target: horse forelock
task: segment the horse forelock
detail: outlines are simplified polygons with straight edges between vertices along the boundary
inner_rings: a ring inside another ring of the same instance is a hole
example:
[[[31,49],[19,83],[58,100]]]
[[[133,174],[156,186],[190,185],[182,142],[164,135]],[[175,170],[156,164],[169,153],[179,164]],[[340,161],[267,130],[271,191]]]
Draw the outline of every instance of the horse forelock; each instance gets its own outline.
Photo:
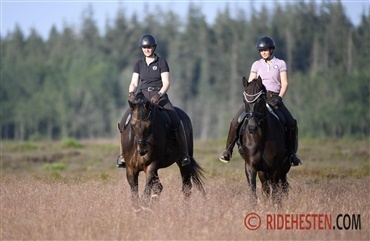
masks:
[[[135,96],[134,103],[137,104],[145,104],[149,101],[144,95],[142,92],[140,92]]]
[[[257,93],[262,90],[262,86],[263,86],[259,81],[258,83],[257,79],[255,79],[248,83],[248,84],[245,89],[245,92],[248,94],[252,95]]]
[[[247,97],[246,97],[248,101],[253,101],[255,99],[255,95],[259,93],[260,91],[264,91],[266,90],[263,84],[262,85],[262,81],[258,81],[258,79],[255,79],[250,82],[249,82],[245,88],[245,92],[247,95]]]

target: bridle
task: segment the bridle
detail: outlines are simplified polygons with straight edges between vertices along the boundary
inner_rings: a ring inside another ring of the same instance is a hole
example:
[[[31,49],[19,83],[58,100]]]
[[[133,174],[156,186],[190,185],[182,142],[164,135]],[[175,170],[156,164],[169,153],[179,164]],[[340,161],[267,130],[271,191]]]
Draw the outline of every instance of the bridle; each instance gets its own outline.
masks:
[[[131,126],[131,130],[134,135],[134,138],[136,142],[140,145],[150,144],[148,145],[152,146],[154,145],[147,141],[152,137],[153,134],[152,131],[152,122],[149,127],[150,128],[149,133],[150,134],[142,138],[140,138],[136,135],[134,130],[133,129],[133,125],[129,125]],[[138,119],[133,116],[132,115],[132,119],[136,121],[145,121],[152,117],[151,113],[153,112],[151,110],[145,118]]]
[[[256,102],[260,96],[265,95],[265,91],[263,90],[262,90],[255,94],[249,94],[244,91],[243,94],[245,102],[246,103],[249,105],[251,111],[247,112],[246,113],[246,119],[248,120],[253,118],[256,119],[257,123],[257,125],[259,125],[267,118],[270,113],[269,111],[268,114],[264,116],[263,115],[261,112],[258,112],[254,111],[254,106]],[[249,101],[248,97],[254,99],[250,100]]]

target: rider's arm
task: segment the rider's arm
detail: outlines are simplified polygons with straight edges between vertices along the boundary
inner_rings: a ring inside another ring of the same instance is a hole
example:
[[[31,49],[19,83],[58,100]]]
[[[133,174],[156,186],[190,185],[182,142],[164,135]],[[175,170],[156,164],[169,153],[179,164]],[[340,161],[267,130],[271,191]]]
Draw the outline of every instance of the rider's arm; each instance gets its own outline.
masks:
[[[170,84],[170,76],[169,72],[162,72],[161,75],[162,82],[163,86],[159,92],[160,93],[163,95],[169,90]]]
[[[249,79],[248,77],[248,82],[250,82],[254,79],[257,78],[257,73],[253,72],[250,72]]]
[[[281,86],[281,87],[280,91],[279,96],[283,98],[286,92],[287,92],[288,86],[288,76],[286,71],[282,71],[284,72],[280,72]]]
[[[134,72],[132,76],[131,82],[129,86],[129,93],[134,92],[135,92],[138,86],[139,82],[139,74]]]

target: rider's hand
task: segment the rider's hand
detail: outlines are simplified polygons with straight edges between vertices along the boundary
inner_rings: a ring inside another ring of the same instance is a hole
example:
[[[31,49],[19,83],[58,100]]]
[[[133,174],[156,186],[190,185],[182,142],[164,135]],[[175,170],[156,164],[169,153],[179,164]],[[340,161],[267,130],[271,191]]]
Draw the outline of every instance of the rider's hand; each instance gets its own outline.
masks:
[[[279,96],[275,97],[275,98],[271,100],[270,105],[276,108],[277,107],[279,106],[282,101],[282,97],[280,96]]]
[[[134,92],[130,92],[129,95],[129,101],[132,102],[134,101],[135,97],[136,96]]]
[[[153,96],[150,101],[154,104],[158,104],[159,101],[161,97],[159,94],[157,94]]]

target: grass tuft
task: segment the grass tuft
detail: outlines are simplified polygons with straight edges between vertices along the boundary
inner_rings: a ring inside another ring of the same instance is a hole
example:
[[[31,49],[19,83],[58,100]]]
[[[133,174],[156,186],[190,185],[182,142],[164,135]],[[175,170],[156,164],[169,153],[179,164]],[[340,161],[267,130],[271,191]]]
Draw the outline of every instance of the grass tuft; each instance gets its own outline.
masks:
[[[67,148],[82,148],[83,146],[80,142],[72,138],[67,138],[62,141],[63,142],[63,146]]]

